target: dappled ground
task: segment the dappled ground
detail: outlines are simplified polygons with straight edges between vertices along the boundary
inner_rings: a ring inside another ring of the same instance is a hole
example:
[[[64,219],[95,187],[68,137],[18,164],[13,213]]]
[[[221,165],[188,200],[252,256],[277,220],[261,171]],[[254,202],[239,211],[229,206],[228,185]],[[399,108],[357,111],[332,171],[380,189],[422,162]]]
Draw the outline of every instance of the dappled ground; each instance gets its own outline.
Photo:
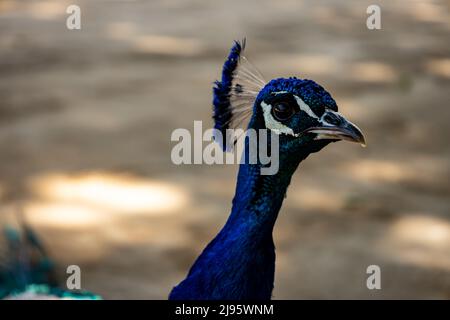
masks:
[[[278,256],[274,298],[450,298],[450,128],[448,124],[450,116],[450,21],[448,1],[378,1],[382,10],[382,30],[370,31],[365,27],[366,9],[372,1],[229,1],[218,4],[204,1],[0,1],[0,222],[13,224],[16,208],[22,208],[27,218],[45,242],[64,276],[65,265],[76,264],[82,267],[82,286],[107,298],[165,298],[173,285],[182,279],[191,263],[226,220],[234,190],[237,166],[172,165],[170,134],[176,128],[192,128],[194,119],[211,125],[211,86],[234,39],[247,38],[247,55],[267,78],[291,75],[314,79],[330,90],[343,113],[362,128],[369,142],[366,149],[347,143],[336,143],[307,159],[295,175],[274,233]],[[68,31],[65,27],[65,7],[74,2],[82,7],[82,31]],[[366,287],[366,267],[374,263],[382,267],[382,290],[369,291]]]

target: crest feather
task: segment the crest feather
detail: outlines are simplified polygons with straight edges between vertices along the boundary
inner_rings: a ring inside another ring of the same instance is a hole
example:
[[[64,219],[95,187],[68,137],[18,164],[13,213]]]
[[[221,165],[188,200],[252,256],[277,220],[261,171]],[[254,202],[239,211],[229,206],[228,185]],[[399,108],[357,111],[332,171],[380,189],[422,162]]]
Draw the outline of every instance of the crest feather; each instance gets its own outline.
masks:
[[[264,87],[266,83],[261,74],[242,54],[245,48],[245,38],[242,42],[236,41],[231,49],[227,59],[223,66],[221,81],[216,81],[213,90],[213,118],[215,122],[214,128],[221,133],[221,137],[215,134],[214,140],[221,145],[224,151],[231,151],[236,141],[236,137],[227,133],[227,129],[234,129],[245,126],[252,113],[254,102],[260,90]]]

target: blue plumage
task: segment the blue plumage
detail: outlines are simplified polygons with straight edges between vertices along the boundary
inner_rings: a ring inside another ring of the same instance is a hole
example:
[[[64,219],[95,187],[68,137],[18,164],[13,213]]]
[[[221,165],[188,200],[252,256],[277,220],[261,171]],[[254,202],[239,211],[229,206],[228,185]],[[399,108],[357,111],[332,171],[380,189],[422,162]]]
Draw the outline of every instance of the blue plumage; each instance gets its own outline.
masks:
[[[272,231],[292,176],[301,161],[310,154],[318,151],[331,142],[342,140],[364,143],[364,137],[357,127],[343,118],[337,111],[337,104],[328,92],[314,81],[294,78],[281,78],[272,80],[255,93],[250,105],[244,98],[252,94],[241,95],[243,102],[235,101],[235,105],[244,105],[250,112],[248,129],[268,129],[269,135],[276,134],[279,138],[279,171],[273,175],[261,175],[261,162],[253,163],[241,163],[239,170],[235,196],[232,203],[231,213],[225,225],[215,238],[210,242],[192,266],[186,278],[171,291],[169,299],[223,299],[228,300],[251,299],[267,300],[271,298],[273,286],[275,266],[275,249],[272,237]],[[222,80],[214,85],[214,112],[215,128],[224,132],[234,115],[230,112],[233,107],[230,98],[234,90],[241,90],[240,86],[233,85],[242,51],[242,45],[236,41],[223,67]],[[249,159],[249,141],[246,137],[244,151],[246,155],[245,159]],[[252,73],[246,72],[246,76],[252,80],[259,81]],[[271,150],[270,139],[267,150]]]
[[[288,78],[279,78],[271,80],[261,91],[258,96],[259,101],[274,92],[286,91],[295,93],[301,97],[303,101],[316,111],[318,115],[322,114],[324,111],[324,107],[334,111],[338,111],[338,107],[335,101],[329,93],[321,86],[312,80],[306,79],[299,79],[295,77]]]

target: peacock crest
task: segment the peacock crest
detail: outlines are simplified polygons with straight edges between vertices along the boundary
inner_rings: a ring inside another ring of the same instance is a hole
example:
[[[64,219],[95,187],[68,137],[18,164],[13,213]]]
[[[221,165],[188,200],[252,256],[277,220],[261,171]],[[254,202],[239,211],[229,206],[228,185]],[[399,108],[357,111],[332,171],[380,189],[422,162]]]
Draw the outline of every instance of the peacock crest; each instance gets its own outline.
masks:
[[[214,95],[213,106],[213,118],[215,122],[214,128],[221,132],[221,137],[215,136],[215,141],[221,145],[224,151],[232,151],[238,137],[231,136],[231,131],[226,129],[245,128],[252,114],[254,103],[258,94],[266,84],[263,76],[259,70],[245,57],[244,53],[246,42],[245,38],[241,41],[235,41],[234,46],[232,47],[223,67],[221,81],[216,81],[213,90]]]

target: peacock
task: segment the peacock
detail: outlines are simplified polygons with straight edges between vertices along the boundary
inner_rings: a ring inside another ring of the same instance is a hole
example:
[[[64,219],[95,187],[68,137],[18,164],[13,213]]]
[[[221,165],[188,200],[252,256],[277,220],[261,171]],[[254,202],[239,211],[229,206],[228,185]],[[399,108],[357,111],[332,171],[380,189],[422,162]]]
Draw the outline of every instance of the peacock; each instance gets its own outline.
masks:
[[[245,47],[245,41],[235,41],[223,66],[221,81],[215,81],[213,89],[213,109],[214,129],[222,134],[217,136],[217,141],[225,151],[230,149],[230,143],[227,143],[227,130],[247,124],[248,129],[266,129],[269,133],[279,135],[279,171],[272,175],[264,175],[260,173],[264,166],[259,159],[254,163],[245,160],[240,164],[230,216],[218,234],[206,247],[191,267],[185,279],[172,289],[168,299],[177,300],[239,300],[243,299],[262,300],[271,300],[274,283],[275,261],[275,248],[272,235],[274,226],[292,176],[301,162],[311,154],[319,151],[332,142],[345,140],[365,145],[365,139],[360,129],[341,115],[334,99],[323,87],[311,80],[293,77],[276,79],[266,82],[259,71],[249,63],[243,54]],[[245,139],[244,158],[249,159],[249,139]]]
[[[39,237],[29,225],[22,220],[18,228],[13,228],[9,226],[4,228],[4,240],[6,245],[6,249],[0,257],[0,299],[31,300],[59,300],[63,299],[78,300],[93,300],[102,299],[99,295],[83,290],[69,290],[62,287],[59,282],[55,270],[55,264],[49,256],[45,247]]]

